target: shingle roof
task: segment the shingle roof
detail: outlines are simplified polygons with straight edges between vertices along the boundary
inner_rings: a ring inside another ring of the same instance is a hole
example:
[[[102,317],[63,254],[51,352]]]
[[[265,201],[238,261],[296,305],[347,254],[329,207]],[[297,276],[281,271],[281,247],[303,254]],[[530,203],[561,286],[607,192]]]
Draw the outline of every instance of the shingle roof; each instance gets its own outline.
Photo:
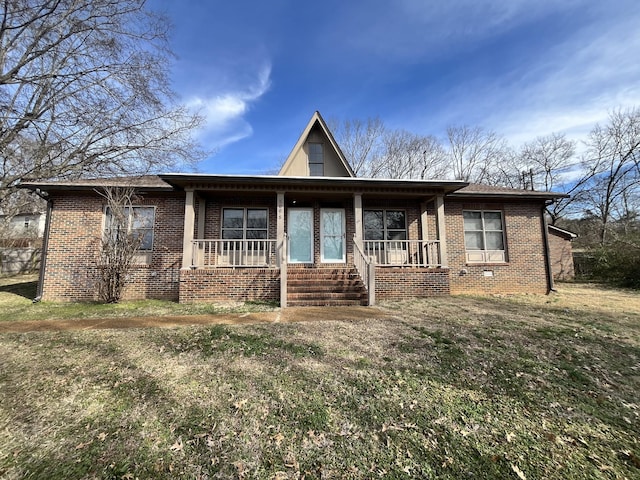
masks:
[[[102,187],[132,187],[155,190],[172,190],[171,186],[156,175],[143,175],[139,176],[117,177],[91,178],[87,178],[70,180],[52,181],[24,182],[19,186],[33,190],[37,189],[46,190],[72,190]]]
[[[482,184],[472,183],[449,195],[452,196],[477,196],[500,197],[540,198],[546,198],[550,199],[568,197],[564,194],[555,192],[537,191],[490,185]]]
[[[68,190],[92,190],[98,187],[113,186],[129,186],[144,190],[165,191],[170,191],[183,180],[187,181],[227,183],[234,181],[247,181],[260,182],[266,185],[275,182],[286,184],[290,182],[317,183],[330,182],[347,185],[370,185],[383,184],[409,186],[432,186],[448,190],[447,196],[456,197],[553,199],[567,197],[560,193],[535,191],[482,184],[469,184],[465,186],[464,182],[456,181],[444,181],[392,180],[344,177],[329,178],[325,177],[293,177],[258,175],[254,176],[244,176],[201,174],[165,174],[161,175],[148,175],[125,177],[111,177],[56,181],[26,182],[19,186],[33,190],[53,191]]]

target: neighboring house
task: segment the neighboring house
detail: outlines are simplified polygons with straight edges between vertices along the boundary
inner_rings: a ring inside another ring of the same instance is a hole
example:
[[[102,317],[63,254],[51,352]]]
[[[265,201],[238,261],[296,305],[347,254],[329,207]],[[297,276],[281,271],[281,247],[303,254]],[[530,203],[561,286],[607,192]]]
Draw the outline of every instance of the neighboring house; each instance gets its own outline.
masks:
[[[551,265],[554,280],[573,280],[575,276],[573,256],[572,246],[572,242],[577,236],[576,234],[559,228],[555,226],[548,225],[548,234]]]
[[[41,212],[24,212],[8,217],[4,215],[0,215],[0,221],[2,241],[6,243],[10,241],[27,241],[32,242],[42,238],[44,233],[45,221],[46,215]]]
[[[283,305],[373,304],[376,299],[395,299],[464,293],[547,293],[552,286],[544,217],[545,204],[563,195],[470,184],[462,181],[357,179],[321,116],[316,111],[277,175],[247,175],[172,174],[124,179],[32,183],[23,185],[49,198],[50,224],[40,290],[43,300],[90,300],[96,297],[93,281],[96,261],[105,220],[104,200],[94,189],[103,185],[135,185],[142,198],[133,208],[130,230],[145,237],[138,262],[128,281],[125,298],[170,298],[182,302],[263,300],[278,301]]]
[[[42,238],[44,233],[45,219],[45,214],[38,212],[26,212],[10,216],[0,215],[0,271],[4,274],[10,274],[33,271],[37,270],[40,261]]]

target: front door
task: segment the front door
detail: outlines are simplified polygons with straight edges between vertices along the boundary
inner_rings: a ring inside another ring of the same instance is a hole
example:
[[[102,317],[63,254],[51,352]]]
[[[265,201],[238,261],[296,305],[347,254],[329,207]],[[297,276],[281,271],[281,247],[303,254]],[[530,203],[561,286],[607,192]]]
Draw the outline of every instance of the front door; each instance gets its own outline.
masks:
[[[313,209],[309,208],[288,208],[288,259],[289,263],[313,263]]]
[[[346,246],[345,223],[345,209],[326,208],[321,210],[321,240],[320,244],[321,250],[321,261],[325,263],[344,263],[346,259],[345,256]]]

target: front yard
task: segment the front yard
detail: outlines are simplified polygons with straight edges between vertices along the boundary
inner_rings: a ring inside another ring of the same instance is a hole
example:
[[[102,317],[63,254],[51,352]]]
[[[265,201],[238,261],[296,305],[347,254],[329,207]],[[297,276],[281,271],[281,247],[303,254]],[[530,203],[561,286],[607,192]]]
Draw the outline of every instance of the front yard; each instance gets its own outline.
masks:
[[[0,478],[78,478],[485,478],[490,479],[640,478],[640,294],[591,286],[561,285],[559,294],[550,296],[450,297],[383,305],[392,319],[225,326],[25,333],[0,335]],[[23,304],[23,314],[30,318],[29,308],[44,308]]]

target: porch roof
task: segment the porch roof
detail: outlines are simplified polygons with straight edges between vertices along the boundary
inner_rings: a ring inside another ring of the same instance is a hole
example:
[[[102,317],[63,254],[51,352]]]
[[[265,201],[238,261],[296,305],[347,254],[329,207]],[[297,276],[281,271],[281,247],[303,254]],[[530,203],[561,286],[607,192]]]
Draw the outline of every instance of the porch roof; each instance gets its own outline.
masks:
[[[342,177],[320,177],[268,175],[231,175],[170,173],[158,175],[163,181],[179,189],[212,190],[268,191],[301,192],[342,192],[387,194],[396,193],[401,193],[413,195],[448,194],[468,185],[468,182],[445,180],[423,180],[401,179],[397,180],[370,178]]]

